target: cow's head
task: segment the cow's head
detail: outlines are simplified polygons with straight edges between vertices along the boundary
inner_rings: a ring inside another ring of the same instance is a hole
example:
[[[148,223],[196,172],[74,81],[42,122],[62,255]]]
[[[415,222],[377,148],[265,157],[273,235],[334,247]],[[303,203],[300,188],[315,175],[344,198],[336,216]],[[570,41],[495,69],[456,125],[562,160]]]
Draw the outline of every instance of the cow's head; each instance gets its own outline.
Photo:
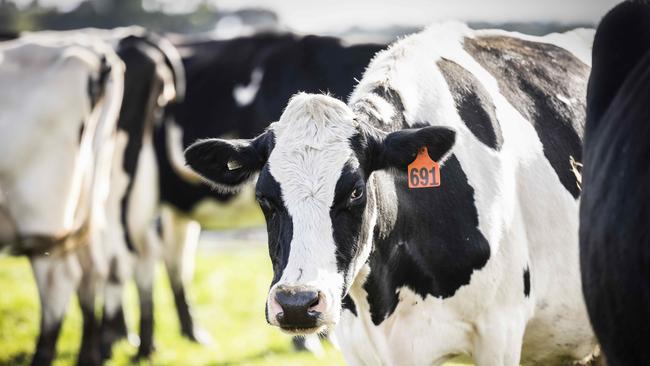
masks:
[[[274,275],[267,302],[267,321],[291,333],[313,333],[335,324],[340,316],[342,300],[370,253],[373,227],[376,220],[375,191],[369,183],[373,171],[392,168],[405,171],[420,147],[426,146],[432,159],[439,159],[450,150],[455,138],[454,131],[440,127],[426,127],[387,134],[359,121],[352,110],[339,100],[323,95],[298,94],[291,99],[279,122],[273,123],[266,132],[252,140],[225,140],[215,139],[200,141],[189,147],[185,154],[188,165],[218,188],[232,189],[259,173],[255,194],[266,218],[270,256],[273,264]]]

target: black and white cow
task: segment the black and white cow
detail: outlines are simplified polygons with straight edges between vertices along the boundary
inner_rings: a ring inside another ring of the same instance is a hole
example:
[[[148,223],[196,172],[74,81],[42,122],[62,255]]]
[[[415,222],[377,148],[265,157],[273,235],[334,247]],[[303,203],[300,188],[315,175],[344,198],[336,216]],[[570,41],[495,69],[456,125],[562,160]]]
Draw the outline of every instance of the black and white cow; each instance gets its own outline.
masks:
[[[569,161],[581,158],[581,141],[592,32],[586,30],[536,37],[500,31],[473,31],[459,24],[443,23],[400,41],[375,56],[347,105],[328,95],[299,94],[292,98],[278,122],[254,139],[228,140],[212,139],[195,142],[185,153],[188,164],[218,189],[232,190],[259,173],[255,192],[266,218],[274,274],[266,307],[267,321],[291,334],[310,334],[334,327],[348,364],[438,365],[457,354],[471,355],[478,365],[556,364],[590,355],[596,343],[585,309],[578,265],[578,188]],[[426,146],[430,158],[441,163],[441,185],[436,188],[408,189],[406,169],[421,148]]]
[[[153,351],[153,300],[152,296],[155,264],[160,257],[161,250],[155,223],[159,215],[158,173],[153,143],[154,126],[162,121],[164,108],[182,99],[184,88],[184,72],[178,55],[171,44],[163,38],[135,27],[104,32],[93,31],[112,42],[118,55],[125,64],[124,85],[124,96],[117,126],[115,153],[111,173],[111,188],[108,200],[108,218],[110,230],[106,231],[105,244],[105,256],[110,269],[104,293],[104,307],[101,342],[102,357],[109,358],[112,344],[127,333],[122,306],[123,284],[133,276],[138,289],[140,303],[140,338],[138,356],[147,356]]]
[[[184,284],[191,280],[195,250],[201,228],[194,218],[196,208],[207,201],[225,202],[234,197],[233,193],[216,192],[200,182],[199,177],[187,168],[181,152],[197,139],[218,136],[249,138],[261,133],[270,122],[279,118],[286,103],[292,95],[301,90],[310,92],[327,91],[339,96],[347,96],[352,92],[355,78],[359,79],[370,58],[383,46],[375,44],[344,45],[338,38],[310,36],[301,37],[291,34],[260,34],[228,40],[180,42],[176,44],[182,56],[187,75],[187,90],[184,102],[171,108],[173,115],[157,133],[155,141],[160,167],[160,189],[163,206],[162,225],[165,247],[163,251],[176,301],[182,332],[191,339],[205,339],[192,320]]]
[[[0,44],[0,104],[0,189],[2,193],[2,219],[6,221],[2,226],[12,232],[5,237],[12,253],[29,255],[41,303],[40,333],[32,365],[49,365],[53,360],[56,342],[69,299],[77,291],[84,322],[84,334],[78,364],[100,364],[96,337],[98,325],[94,318],[96,292],[109,270],[102,260],[102,238],[107,227],[105,213],[115,129],[122,97],[123,79],[123,64],[109,45],[94,37],[72,36],[61,40],[33,35]]]
[[[619,5],[604,17],[596,33],[593,48],[593,65],[587,97],[587,120],[585,130],[583,185],[580,212],[580,250],[583,289],[591,321],[609,365],[646,365],[650,357],[648,342],[650,338],[650,294],[648,282],[650,278],[650,239],[648,235],[650,199],[648,168],[650,153],[650,3],[642,1],[628,1]]]

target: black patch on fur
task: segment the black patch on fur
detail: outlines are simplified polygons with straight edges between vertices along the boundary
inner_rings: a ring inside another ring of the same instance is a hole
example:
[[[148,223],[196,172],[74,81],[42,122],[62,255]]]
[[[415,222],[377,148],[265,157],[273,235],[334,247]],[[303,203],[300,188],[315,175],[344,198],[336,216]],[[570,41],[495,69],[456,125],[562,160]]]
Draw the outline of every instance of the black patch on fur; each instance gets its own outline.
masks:
[[[99,72],[98,74],[90,77],[87,82],[87,93],[89,97],[91,109],[95,107],[104,94],[106,83],[111,70],[111,67],[104,56],[102,56],[101,61]]]
[[[350,311],[356,316],[358,315],[356,306],[354,302],[349,295],[347,295],[343,297],[342,302],[342,308]]]
[[[82,120],[80,126],[78,136],[78,142],[81,143],[82,141],[85,130],[85,121]]]
[[[650,338],[650,239],[648,228],[650,221],[650,176],[648,172],[650,151],[650,3],[629,1],[620,4],[605,16],[596,34],[593,51],[594,69],[589,81],[588,108],[584,154],[583,187],[580,209],[580,263],[583,291],[592,324],[609,366],[648,364],[650,357],[648,342]]]
[[[495,150],[500,150],[503,143],[503,139],[500,126],[495,114],[495,107],[490,95],[480,81],[471,73],[453,61],[443,58],[436,63],[448,84],[454,100],[458,112],[461,118],[468,128],[481,142]]]
[[[359,249],[358,245],[361,241],[363,236],[363,232],[372,229],[364,226],[362,221],[367,198],[364,176],[363,172],[357,169],[352,168],[352,164],[348,163],[344,167],[337,182],[335,189],[334,201],[330,210],[330,218],[332,222],[333,236],[336,247],[337,270],[347,279],[347,274],[353,260],[357,254]],[[357,200],[351,202],[350,195],[354,189],[363,191],[361,197]],[[347,288],[348,284],[344,283],[344,288]]]
[[[582,140],[585,117],[585,105],[586,83],[590,68],[565,49],[550,44],[534,42],[503,36],[491,36],[475,38],[465,38],[464,47],[469,54],[497,79],[501,92],[515,109],[519,111],[534,127],[543,145],[544,153],[565,188],[577,199],[580,193],[575,176],[571,171],[570,156],[578,161],[582,161]],[[571,100],[571,106],[561,101],[558,95]]]
[[[406,173],[397,173],[393,177],[397,195],[397,220],[392,228],[375,228],[375,247],[369,259],[371,272],[364,286],[367,292],[372,319],[375,324],[379,324],[394,311],[398,301],[400,287],[407,287],[422,297],[431,296],[445,298],[453,296],[460,287],[469,283],[472,273],[485,265],[490,256],[490,248],[489,244],[478,228],[478,214],[474,202],[474,189],[470,186],[457,158],[453,154],[442,168],[443,184],[437,189],[407,189]],[[378,235],[379,231],[389,232],[384,238]],[[377,200],[387,200],[379,196]]]
[[[264,214],[267,227],[269,252],[273,268],[274,275],[271,285],[272,286],[279,281],[288,262],[290,247],[293,235],[293,225],[292,218],[284,206],[282,198],[282,194],[280,185],[271,174],[267,164],[260,173],[256,187],[256,194],[258,201],[266,203],[260,205]]]
[[[392,121],[384,121],[385,126],[392,126],[396,130],[402,129],[410,127],[406,121],[404,115],[405,108],[400,95],[398,91],[386,84],[379,84],[370,92],[379,96],[390,104],[394,108],[394,113],[392,117]]]
[[[525,297],[529,297],[530,293],[531,284],[530,281],[530,273],[528,265],[524,270],[523,276],[524,292]]]

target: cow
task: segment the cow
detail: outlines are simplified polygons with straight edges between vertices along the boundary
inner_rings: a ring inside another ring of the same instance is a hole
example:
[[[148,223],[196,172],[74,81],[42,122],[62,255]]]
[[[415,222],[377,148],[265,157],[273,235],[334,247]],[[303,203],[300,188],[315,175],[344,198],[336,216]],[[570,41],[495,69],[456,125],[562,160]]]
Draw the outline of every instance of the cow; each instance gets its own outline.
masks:
[[[256,179],[256,198],[266,218],[269,250],[274,273],[265,310],[268,323],[290,334],[309,334],[334,329],[347,362],[352,365],[398,364],[403,365],[439,365],[457,355],[470,355],[478,365],[556,364],[589,356],[597,345],[583,301],[578,263],[578,187],[569,162],[581,159],[586,86],[590,67],[589,53],[593,31],[581,30],[536,37],[496,30],[473,31],[460,23],[441,23],[401,40],[375,56],[346,104],[330,95],[300,93],[292,98],[278,121],[254,139],[206,139],[195,142],[184,153],[189,165],[217,190],[230,191]]]
[[[104,307],[101,331],[101,350],[103,360],[110,357],[112,345],[117,340],[128,335],[122,305],[123,284],[131,278],[135,278],[140,301],[140,337],[137,357],[148,357],[153,349],[153,285],[155,265],[160,257],[161,246],[156,227],[159,211],[158,176],[153,141],[154,126],[162,121],[164,109],[182,100],[184,89],[184,72],[178,55],[169,42],[157,35],[136,27],[103,32],[104,39],[110,40],[118,55],[125,64],[124,95],[117,126],[115,153],[111,170],[111,189],[108,200],[109,229],[105,238],[106,256],[110,270],[104,292]]]
[[[83,318],[83,337],[78,363],[83,365],[100,364],[97,337],[98,324],[95,319],[95,295],[109,269],[100,259],[103,248],[101,239],[107,227],[105,211],[109,185],[110,166],[114,144],[114,134],[122,96],[123,80],[123,64],[109,45],[96,38],[81,36],[62,39],[44,38],[33,36],[0,43],[0,83],[5,86],[0,92],[0,189],[3,193],[1,216],[4,242],[0,245],[13,254],[23,254],[29,257],[38,289],[41,306],[40,330],[32,365],[50,365],[55,354],[55,345],[70,297],[77,291]]]
[[[168,109],[169,116],[156,132],[155,141],[157,157],[159,162],[162,211],[163,252],[176,302],[182,333],[191,339],[206,342],[209,338],[194,324],[184,285],[191,279],[195,252],[201,228],[195,218],[194,212],[198,206],[206,202],[226,203],[236,195],[232,193],[217,192],[202,184],[198,176],[187,168],[182,153],[195,139],[227,135],[233,137],[249,138],[261,133],[270,121],[278,119],[289,97],[299,91],[327,91],[339,96],[348,96],[353,89],[354,79],[359,79],[371,56],[385,46],[380,44],[363,44],[347,45],[341,40],[333,37],[299,36],[292,34],[263,33],[255,35],[226,40],[177,40],[175,44],[183,58],[186,75],[187,90],[184,101]]]
[[[650,147],[649,139],[650,103],[650,5],[647,1],[628,1],[617,6],[602,19],[595,36],[593,48],[593,65],[588,88],[582,179],[582,194],[580,208],[580,260],[584,295],[593,327],[609,365],[645,365],[650,357],[647,343],[650,338],[650,293],[647,288],[650,275],[650,240],[647,233],[650,198],[646,185],[649,181],[647,170]]]
[[[71,37],[96,37],[110,45],[124,64],[124,94],[118,119],[114,152],[110,174],[110,187],[106,205],[108,229],[103,231],[102,253],[96,253],[96,261],[102,261],[108,268],[108,274],[103,279],[103,316],[99,334],[102,359],[110,357],[112,343],[128,334],[122,307],[122,285],[135,274],[140,300],[140,337],[137,357],[147,357],[153,349],[153,309],[152,292],[154,269],[160,250],[159,240],[156,240],[155,223],[159,213],[158,196],[157,166],[152,142],[154,124],[161,120],[163,108],[182,99],[184,87],[184,73],[180,59],[172,45],[164,39],[139,27],[130,27],[111,30],[86,29],[69,32],[48,32],[26,33],[25,37],[35,37],[57,41]],[[96,341],[96,335],[84,333],[84,342]]]

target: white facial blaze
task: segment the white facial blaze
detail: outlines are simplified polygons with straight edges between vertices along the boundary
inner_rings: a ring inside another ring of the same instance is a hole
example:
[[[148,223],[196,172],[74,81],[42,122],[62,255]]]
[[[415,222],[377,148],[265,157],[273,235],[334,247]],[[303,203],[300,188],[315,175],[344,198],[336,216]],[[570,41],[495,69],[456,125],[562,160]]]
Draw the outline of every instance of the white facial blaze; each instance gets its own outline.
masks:
[[[279,122],[271,125],[276,137],[275,147],[269,158],[269,167],[271,173],[281,187],[283,203],[292,218],[293,232],[288,261],[281,278],[276,285],[306,285],[313,286],[324,294],[329,314],[324,314],[328,320],[337,320],[340,307],[340,299],[343,283],[343,274],[338,272],[336,260],[336,245],[334,241],[330,209],[334,199],[336,184],[346,163],[353,154],[349,140],[357,131],[351,110],[343,103],[331,97],[320,95],[299,94],[292,98]]]

